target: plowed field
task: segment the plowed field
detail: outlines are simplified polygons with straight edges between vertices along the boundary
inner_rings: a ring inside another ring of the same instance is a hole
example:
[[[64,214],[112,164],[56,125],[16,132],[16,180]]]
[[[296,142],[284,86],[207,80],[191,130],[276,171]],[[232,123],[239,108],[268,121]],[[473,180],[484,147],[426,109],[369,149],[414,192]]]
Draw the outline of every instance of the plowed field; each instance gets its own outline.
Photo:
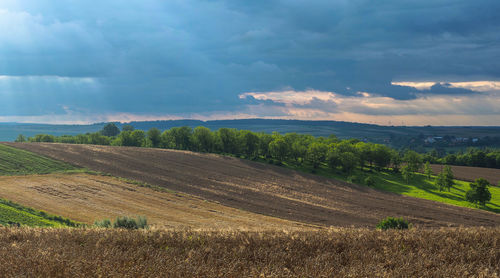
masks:
[[[475,167],[461,166],[449,166],[451,167],[455,177],[457,179],[468,181],[473,181],[478,178],[484,178],[494,185],[498,185],[500,181],[500,169],[488,168]],[[437,174],[441,171],[444,166],[435,164],[430,166],[435,174]]]
[[[40,143],[7,143],[12,146],[24,149],[78,166],[167,188],[176,191],[190,194],[228,206],[248,211],[295,221],[318,224],[340,226],[372,227],[382,218],[389,216],[403,216],[415,225],[425,227],[448,226],[500,226],[500,215],[475,209],[464,208],[380,191],[335,180],[298,172],[275,166],[218,155],[159,149]]]

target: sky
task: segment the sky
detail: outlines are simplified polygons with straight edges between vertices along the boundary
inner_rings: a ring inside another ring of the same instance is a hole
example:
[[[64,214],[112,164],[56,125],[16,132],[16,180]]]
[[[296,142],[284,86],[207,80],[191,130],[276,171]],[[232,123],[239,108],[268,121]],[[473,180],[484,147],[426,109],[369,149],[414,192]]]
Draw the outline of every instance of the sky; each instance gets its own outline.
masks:
[[[207,120],[220,119],[265,118],[348,121],[389,125],[500,125],[500,16],[500,1],[496,0],[284,0],[220,1],[198,0],[117,0],[95,1],[71,0],[0,0],[0,122],[85,123],[116,121],[179,119],[189,118]]]

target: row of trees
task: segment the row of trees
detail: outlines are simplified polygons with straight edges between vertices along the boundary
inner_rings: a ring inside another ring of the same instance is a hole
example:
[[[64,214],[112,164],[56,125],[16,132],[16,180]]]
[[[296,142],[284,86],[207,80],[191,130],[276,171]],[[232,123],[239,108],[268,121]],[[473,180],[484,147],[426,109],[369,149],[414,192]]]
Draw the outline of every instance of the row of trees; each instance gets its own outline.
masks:
[[[99,132],[86,134],[57,136],[42,134],[26,139],[30,142],[51,142],[124,146],[151,147],[229,154],[253,159],[259,157],[273,160],[278,163],[306,164],[317,169],[320,165],[325,164],[334,169],[339,168],[348,174],[358,167],[369,167],[379,170],[391,166],[397,172],[402,162],[414,172],[419,170],[422,165],[422,158],[418,153],[410,151],[402,155],[397,151],[381,144],[366,143],[356,139],[340,140],[333,135],[327,138],[295,133],[290,133],[283,135],[276,133],[271,134],[225,128],[213,131],[205,127],[200,126],[193,129],[189,127],[176,127],[162,132],[155,128],[146,131],[134,130],[129,126],[121,131],[113,124],[108,124]],[[17,141],[23,141],[24,139],[19,137]]]
[[[462,166],[481,167],[494,168],[500,168],[500,150],[494,149],[486,149],[470,148],[465,152],[454,153],[448,154],[440,154],[436,149],[430,152],[422,155],[424,161],[428,161],[432,163],[439,164],[453,165]]]

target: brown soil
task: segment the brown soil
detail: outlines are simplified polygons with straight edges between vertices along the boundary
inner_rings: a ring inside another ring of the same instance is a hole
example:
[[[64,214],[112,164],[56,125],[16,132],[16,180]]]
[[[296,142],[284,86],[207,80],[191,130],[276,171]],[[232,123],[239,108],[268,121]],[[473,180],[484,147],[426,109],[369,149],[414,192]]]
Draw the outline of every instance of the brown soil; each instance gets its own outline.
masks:
[[[267,229],[282,229],[293,230],[307,228],[303,224],[235,209],[194,197],[187,194],[155,191],[151,189],[132,184],[114,177],[83,174],[51,174],[47,175],[13,176],[0,176],[0,197],[53,214],[60,215],[84,223],[93,224],[95,220],[108,219],[112,220],[119,216],[146,216],[149,223],[158,228],[181,228],[226,229],[261,230],[263,227]]]
[[[7,143],[8,145],[24,149],[70,163],[74,165],[152,184],[218,202],[224,205],[253,212],[300,222],[338,226],[373,227],[379,220],[388,216],[405,217],[414,225],[427,227],[446,226],[500,226],[500,215],[484,211],[453,206],[431,201],[379,191],[366,187],[290,170],[280,167],[212,154],[204,154],[173,150],[142,148],[40,143]]]
[[[461,166],[450,166],[453,172],[456,179],[468,181],[473,181],[478,178],[484,178],[494,185],[498,185],[500,181],[500,169],[488,168],[475,167]],[[435,164],[430,166],[435,174],[438,174],[442,169],[445,165],[439,165]]]

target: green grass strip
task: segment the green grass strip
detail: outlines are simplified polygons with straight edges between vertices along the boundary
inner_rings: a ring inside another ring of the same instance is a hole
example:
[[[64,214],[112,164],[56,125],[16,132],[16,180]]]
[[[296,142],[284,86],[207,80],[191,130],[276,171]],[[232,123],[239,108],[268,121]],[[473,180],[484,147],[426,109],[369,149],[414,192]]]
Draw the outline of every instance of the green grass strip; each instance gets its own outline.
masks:
[[[0,144],[0,175],[18,175],[41,174],[45,174],[57,172],[77,171],[79,170],[75,167],[66,163],[54,160],[23,150]]]

